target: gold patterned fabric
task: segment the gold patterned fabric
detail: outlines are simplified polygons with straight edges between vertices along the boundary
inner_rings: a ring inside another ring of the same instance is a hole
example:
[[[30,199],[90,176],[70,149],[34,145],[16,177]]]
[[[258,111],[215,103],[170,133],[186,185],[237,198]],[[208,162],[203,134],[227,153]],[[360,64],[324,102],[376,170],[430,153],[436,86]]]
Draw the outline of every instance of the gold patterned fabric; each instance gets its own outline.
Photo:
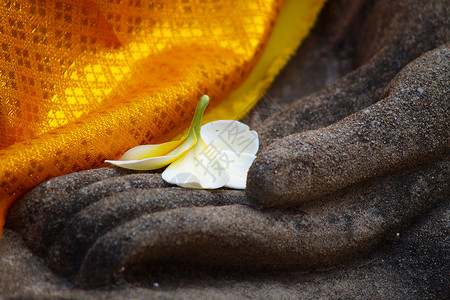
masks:
[[[105,159],[117,159],[128,149],[137,145],[167,141],[187,126],[191,119],[199,98],[206,93],[211,99],[209,119],[238,117],[241,110],[253,100],[246,91],[266,88],[267,84],[258,88],[254,83],[244,84],[263,57],[283,8],[284,0],[169,0],[153,1],[131,0],[46,0],[9,1],[0,0],[0,234],[7,208],[28,190],[47,179],[72,172],[102,166]],[[291,48],[295,48],[310,28],[324,0],[286,0],[301,9],[298,14],[304,17],[304,22],[293,29],[297,34]],[[267,78],[271,79],[289,56],[285,56]],[[245,90],[241,99],[232,94],[242,86]],[[287,35],[284,40],[292,39]]]

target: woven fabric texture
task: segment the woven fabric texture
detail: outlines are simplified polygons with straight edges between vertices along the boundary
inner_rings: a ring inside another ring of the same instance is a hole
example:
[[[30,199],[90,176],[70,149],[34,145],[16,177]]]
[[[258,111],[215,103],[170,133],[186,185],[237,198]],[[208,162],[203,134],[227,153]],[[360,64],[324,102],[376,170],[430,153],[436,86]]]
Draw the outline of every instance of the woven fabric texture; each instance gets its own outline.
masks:
[[[198,0],[167,0],[161,1],[121,0],[28,0],[28,1],[0,1],[0,235],[5,213],[10,205],[32,187],[50,178],[76,171],[103,166],[104,159],[116,159],[128,149],[137,145],[167,141],[189,124],[199,98],[206,93],[211,99],[210,110],[229,97],[245,80],[261,57],[284,4],[284,0]],[[312,3],[321,1],[307,0]]]

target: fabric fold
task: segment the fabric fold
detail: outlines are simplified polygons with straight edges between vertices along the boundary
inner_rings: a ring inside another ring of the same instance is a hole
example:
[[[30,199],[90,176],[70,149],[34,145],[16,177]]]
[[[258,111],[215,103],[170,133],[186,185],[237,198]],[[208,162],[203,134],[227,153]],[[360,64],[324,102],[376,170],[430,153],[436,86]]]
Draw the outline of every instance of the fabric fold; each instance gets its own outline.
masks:
[[[244,1],[159,1],[150,3],[139,1],[115,2],[70,0],[64,2],[50,1],[45,4],[10,2],[4,3],[0,9],[0,223],[0,235],[7,209],[31,188],[50,178],[73,172],[102,166],[104,160],[118,158],[127,150],[140,144],[160,143],[169,140],[188,126],[199,98],[204,94],[209,94],[211,102],[206,122],[219,119],[234,119],[242,117],[242,113],[253,105],[311,28],[325,0],[285,1],[262,0]]]

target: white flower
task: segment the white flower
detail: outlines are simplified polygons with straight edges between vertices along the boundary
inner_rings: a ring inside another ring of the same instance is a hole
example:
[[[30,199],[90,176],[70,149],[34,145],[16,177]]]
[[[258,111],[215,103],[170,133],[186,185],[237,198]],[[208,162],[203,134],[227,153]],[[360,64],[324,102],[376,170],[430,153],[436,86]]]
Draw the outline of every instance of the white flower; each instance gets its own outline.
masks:
[[[250,131],[248,126],[240,122],[228,120],[215,121],[200,127],[202,116],[209,102],[209,96],[203,96],[198,105],[187,135],[179,141],[174,141],[156,145],[146,145],[138,146],[129,150],[117,161],[105,161],[121,167],[137,170],[150,170],[157,169],[170,164],[162,174],[162,178],[167,182],[185,187],[211,189],[219,188],[223,186],[238,189],[245,189],[248,171],[254,159],[259,146],[258,134],[254,131]]]

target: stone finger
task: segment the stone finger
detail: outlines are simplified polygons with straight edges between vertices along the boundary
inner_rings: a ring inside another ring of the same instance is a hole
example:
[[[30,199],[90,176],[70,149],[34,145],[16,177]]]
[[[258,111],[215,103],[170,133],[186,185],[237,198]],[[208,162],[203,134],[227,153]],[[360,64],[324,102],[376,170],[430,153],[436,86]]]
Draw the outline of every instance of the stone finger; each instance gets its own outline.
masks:
[[[48,197],[44,197],[40,198],[39,195],[33,195],[32,201],[29,201],[28,207],[33,206],[28,212],[33,211],[33,222],[27,223],[21,232],[29,247],[40,256],[46,256],[48,249],[64,227],[65,223],[73,217],[77,213],[85,207],[113,193],[122,192],[132,189],[143,188],[156,188],[170,186],[164,182],[159,174],[153,174],[143,173],[141,174],[131,174],[117,177],[107,178],[87,185],[71,193],[63,193],[59,192]],[[43,203],[40,199],[44,199],[47,202]]]
[[[333,32],[323,32],[314,39],[324,38],[326,43],[315,45],[310,49],[301,48],[299,54],[303,56],[304,63],[282,80],[294,80],[288,90],[308,90],[311,83],[315,81],[317,76],[327,78],[323,84],[328,86],[318,92],[299,99],[281,111],[276,110],[266,121],[256,128],[260,137],[262,147],[269,145],[276,139],[308,130],[313,130],[330,125],[377,102],[386,86],[404,66],[424,53],[449,42],[449,32],[448,19],[443,12],[444,8],[441,1],[429,1],[417,7],[413,1],[399,2],[379,1],[376,5],[355,13],[356,18],[350,21],[349,25],[336,22],[331,27]],[[343,51],[349,51],[352,55],[353,71],[339,79],[331,75],[342,62]],[[338,57],[323,64],[324,56]],[[351,9],[356,9],[362,3],[353,3]],[[339,17],[352,11],[348,9],[340,13]],[[287,89],[282,83],[279,93]],[[291,100],[294,96],[288,93],[286,97]],[[280,98],[276,102],[287,100]],[[335,24],[341,29],[337,31]],[[267,94],[272,95],[270,89]]]
[[[190,207],[194,206],[201,207],[211,205],[217,206],[228,205],[246,202],[245,191],[225,190],[212,191],[204,190],[189,190],[174,187],[170,188],[138,189],[114,194],[89,205],[78,213],[66,224],[48,253],[47,260],[50,267],[59,274],[67,277],[76,274],[88,249],[93,245],[95,241],[112,229],[145,214],[182,207]]]
[[[289,136],[279,140],[262,150],[250,169],[248,174],[247,191],[250,198],[265,207],[286,206],[293,206],[303,202],[315,199],[365,180],[433,159],[448,152],[450,145],[450,100],[450,83],[448,75],[450,64],[450,47],[443,46],[422,56],[403,69],[387,88],[383,97],[379,102],[328,127]]]
[[[53,199],[64,198],[68,194],[80,189],[83,187],[103,179],[124,175],[129,171],[117,168],[108,167],[107,168],[93,169],[69,174],[51,179],[39,185],[28,193],[9,210],[6,226],[15,230],[21,231],[28,225],[36,222],[37,220],[36,216],[43,210],[45,210],[46,205],[56,200]]]
[[[416,218],[447,199],[449,189],[450,162],[448,158],[388,176],[357,187],[353,187],[342,193],[289,210],[259,210],[239,204],[217,207],[201,207],[179,208],[145,215],[121,225],[99,238],[89,250],[84,259],[76,282],[84,287],[92,287],[107,284],[119,274],[136,265],[149,264],[184,264],[200,266],[221,267],[257,270],[280,269],[312,269],[322,267],[329,267],[365,255],[407,226]]]

